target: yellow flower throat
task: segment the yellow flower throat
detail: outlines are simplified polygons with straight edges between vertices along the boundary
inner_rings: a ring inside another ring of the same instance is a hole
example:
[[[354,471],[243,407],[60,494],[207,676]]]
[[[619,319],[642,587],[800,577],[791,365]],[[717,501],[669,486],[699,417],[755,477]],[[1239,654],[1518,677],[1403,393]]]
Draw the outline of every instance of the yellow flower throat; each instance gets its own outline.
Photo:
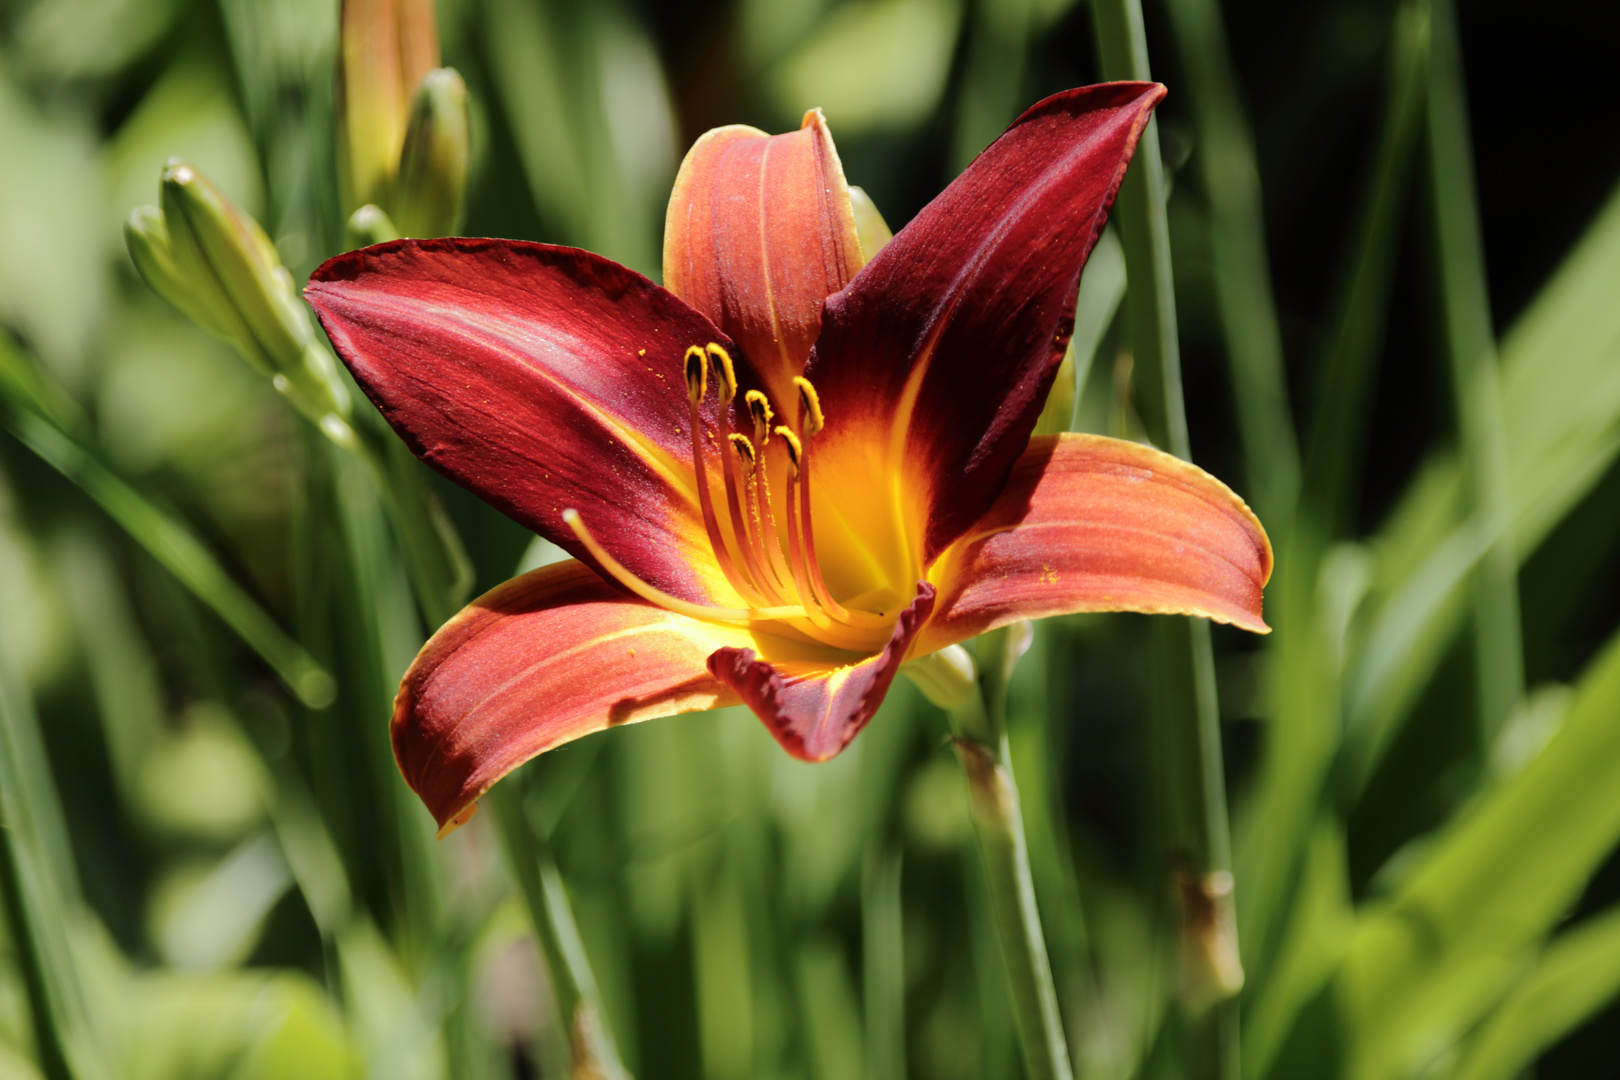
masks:
[[[798,395],[798,430],[772,423],[777,416],[765,392],[750,389],[743,397],[753,434],[736,432],[714,447],[724,488],[724,524],[711,487],[709,457],[699,412],[713,378],[723,417],[736,398],[738,388],[732,358],[722,346],[690,346],[684,357],[684,375],[690,407],[693,464],[703,522],[718,566],[747,607],[721,607],[695,603],[668,594],[637,577],[600,546],[573,508],[562,515],[581,543],[608,574],[638,596],[660,607],[703,620],[751,624],[766,622],[784,624],[813,641],[836,648],[867,653],[881,649],[891,635],[899,610],[871,611],[839,603],[828,588],[817,556],[811,510],[810,463],[812,441],[826,425],[816,388],[801,375],[792,380]],[[785,528],[779,525],[771,495],[767,454],[781,453],[788,487],[784,500]]]

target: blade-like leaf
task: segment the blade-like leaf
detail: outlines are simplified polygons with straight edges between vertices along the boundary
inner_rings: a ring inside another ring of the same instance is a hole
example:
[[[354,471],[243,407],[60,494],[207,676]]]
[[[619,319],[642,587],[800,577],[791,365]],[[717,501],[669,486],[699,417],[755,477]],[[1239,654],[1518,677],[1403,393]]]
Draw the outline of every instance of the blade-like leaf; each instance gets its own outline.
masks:
[[[1341,975],[1347,1022],[1356,1052],[1352,1076],[1368,1079],[1411,1075],[1436,1049],[1459,1036],[1505,991],[1513,970],[1563,916],[1620,837],[1620,735],[1620,636],[1616,636],[1582,677],[1567,719],[1539,755],[1449,826],[1408,872],[1395,895],[1362,922]]]
[[[1620,994],[1620,909],[1612,909],[1555,938],[1511,992],[1469,1040],[1451,1080],[1512,1080],[1540,1054]]]
[[[332,700],[335,688],[331,676],[260,607],[225,571],[185,524],[134,489],[61,431],[9,394],[8,426],[18,439],[97,502],[128,534],[214,612],[275,670],[290,690],[306,705],[322,708]]]

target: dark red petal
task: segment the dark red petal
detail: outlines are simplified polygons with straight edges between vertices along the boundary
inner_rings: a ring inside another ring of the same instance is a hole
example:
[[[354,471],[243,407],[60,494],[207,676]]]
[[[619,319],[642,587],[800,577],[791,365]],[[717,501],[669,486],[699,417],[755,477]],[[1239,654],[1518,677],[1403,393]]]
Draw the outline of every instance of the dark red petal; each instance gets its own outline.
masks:
[[[742,125],[719,128],[702,135],[684,159],[668,205],[663,260],[665,286],[711,319],[742,346],[778,408],[794,406],[791,378],[801,373],[819,331],[824,298],[843,288],[863,265],[850,196],[839,159],[820,110],[810,110],[798,131],[775,136]]]
[[[826,442],[870,438],[871,425],[880,423],[903,436],[904,462],[887,461],[881,468],[906,470],[918,501],[929,507],[923,544],[925,562],[979,518],[995,499],[1033,429],[1071,330],[1078,280],[1151,112],[1166,91],[1155,83],[1115,83],[1067,91],[1032,106],[825,306],[822,332],[806,371],[820,391],[828,422]],[[828,448],[835,458],[857,457]]]
[[[806,761],[824,761],[836,755],[861,731],[880,705],[912,643],[934,609],[935,591],[930,584],[921,582],[916,597],[898,619],[889,643],[879,654],[846,666],[829,667],[816,664],[760,660],[752,648],[724,647],[708,658],[708,669],[751,708],[788,752]]]
[[[1084,611],[1124,611],[1202,616],[1258,632],[1268,630],[1261,613],[1262,589],[1271,572],[1272,552],[1264,530],[1245,504],[1220,481],[1183,460],[1141,444],[1091,435],[1037,436],[1016,466],[1006,488],[991,510],[947,551],[929,573],[940,592],[935,614],[916,646],[925,653],[1014,621]]]
[[[391,731],[396,760],[405,779],[444,829],[465,820],[477,799],[506,773],[539,753],[609,726],[729,704],[737,699],[707,671],[706,658],[719,646],[750,641],[746,632],[701,622],[622,595],[582,564],[572,561],[545,567],[502,584],[459,613],[430,639],[406,673],[397,696]]]
[[[398,241],[334,257],[315,272],[305,292],[338,352],[372,401],[422,459],[535,532],[590,562],[560,514],[572,506],[605,549],[632,572],[671,594],[701,602],[736,603],[714,563],[695,497],[683,360],[687,346],[728,342],[705,317],[644,277],[607,259],[576,249],[513,241],[452,238]],[[717,411],[711,394],[707,418],[712,425]]]

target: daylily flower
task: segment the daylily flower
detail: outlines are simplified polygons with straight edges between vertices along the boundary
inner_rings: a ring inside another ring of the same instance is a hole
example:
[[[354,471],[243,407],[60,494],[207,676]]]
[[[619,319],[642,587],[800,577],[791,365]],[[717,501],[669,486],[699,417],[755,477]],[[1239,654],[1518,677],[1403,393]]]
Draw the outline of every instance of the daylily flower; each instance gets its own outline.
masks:
[[[1069,91],[1035,105],[868,263],[860,247],[843,170],[818,112],[790,135],[724,127],[697,142],[677,179],[666,228],[665,287],[587,251],[500,240],[401,241],[339,256],[316,272],[306,292],[339,352],[383,414],[424,460],[576,557],[513,579],[476,601],[433,635],[403,680],[391,728],[401,772],[447,832],[502,775],[539,752],[616,724],[745,702],[792,755],[812,761],[835,756],[872,717],[901,664],[1013,621],[1087,610],[1193,614],[1264,632],[1259,603],[1272,557],[1262,526],[1230,490],[1198,468],[1146,446],[1088,435],[1029,437],[1070,334],[1079,275],[1162,86],[1124,82]]]

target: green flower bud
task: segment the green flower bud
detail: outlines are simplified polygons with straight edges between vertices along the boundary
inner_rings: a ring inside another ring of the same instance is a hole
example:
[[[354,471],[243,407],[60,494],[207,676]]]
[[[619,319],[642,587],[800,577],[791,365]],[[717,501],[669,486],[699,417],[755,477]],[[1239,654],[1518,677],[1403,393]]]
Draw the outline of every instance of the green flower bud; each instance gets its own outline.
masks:
[[[304,351],[313,338],[308,316],[298,301],[294,284],[267,235],[253,219],[242,213],[196,170],[178,159],[171,159],[163,172],[161,190],[163,211],[179,266],[191,265],[199,277],[206,266],[271,368],[281,371],[301,363]]]
[[[125,226],[126,245],[137,271],[152,289],[196,325],[233,345],[255,369],[266,375],[273,373],[269,359],[261,351],[183,224],[177,245],[162,210],[147,205],[133,211]]]
[[[864,258],[869,262],[893,238],[893,234],[874,202],[861,187],[850,185],[849,190],[851,203],[856,225],[858,239]]]
[[[341,445],[352,445],[355,437],[348,425],[349,397],[329,353],[316,337],[292,279],[272,243],[257,222],[237,208],[201,174],[183,162],[172,158],[161,174],[161,209],[145,206],[133,212],[124,229],[131,258],[147,284],[196,324],[233,345],[250,365],[267,377],[303,414]]]
[[[354,249],[398,239],[401,233],[387,213],[375,204],[366,204],[353,213],[346,224],[345,231],[347,248]]]
[[[412,96],[425,75],[440,63],[433,0],[342,0],[338,87],[339,169],[344,211],[349,214],[365,203],[383,203],[398,168]]]
[[[414,95],[391,204],[393,219],[403,236],[428,237],[454,234],[459,228],[469,168],[469,129],[467,91],[461,76],[453,69],[437,68],[423,78]]]

